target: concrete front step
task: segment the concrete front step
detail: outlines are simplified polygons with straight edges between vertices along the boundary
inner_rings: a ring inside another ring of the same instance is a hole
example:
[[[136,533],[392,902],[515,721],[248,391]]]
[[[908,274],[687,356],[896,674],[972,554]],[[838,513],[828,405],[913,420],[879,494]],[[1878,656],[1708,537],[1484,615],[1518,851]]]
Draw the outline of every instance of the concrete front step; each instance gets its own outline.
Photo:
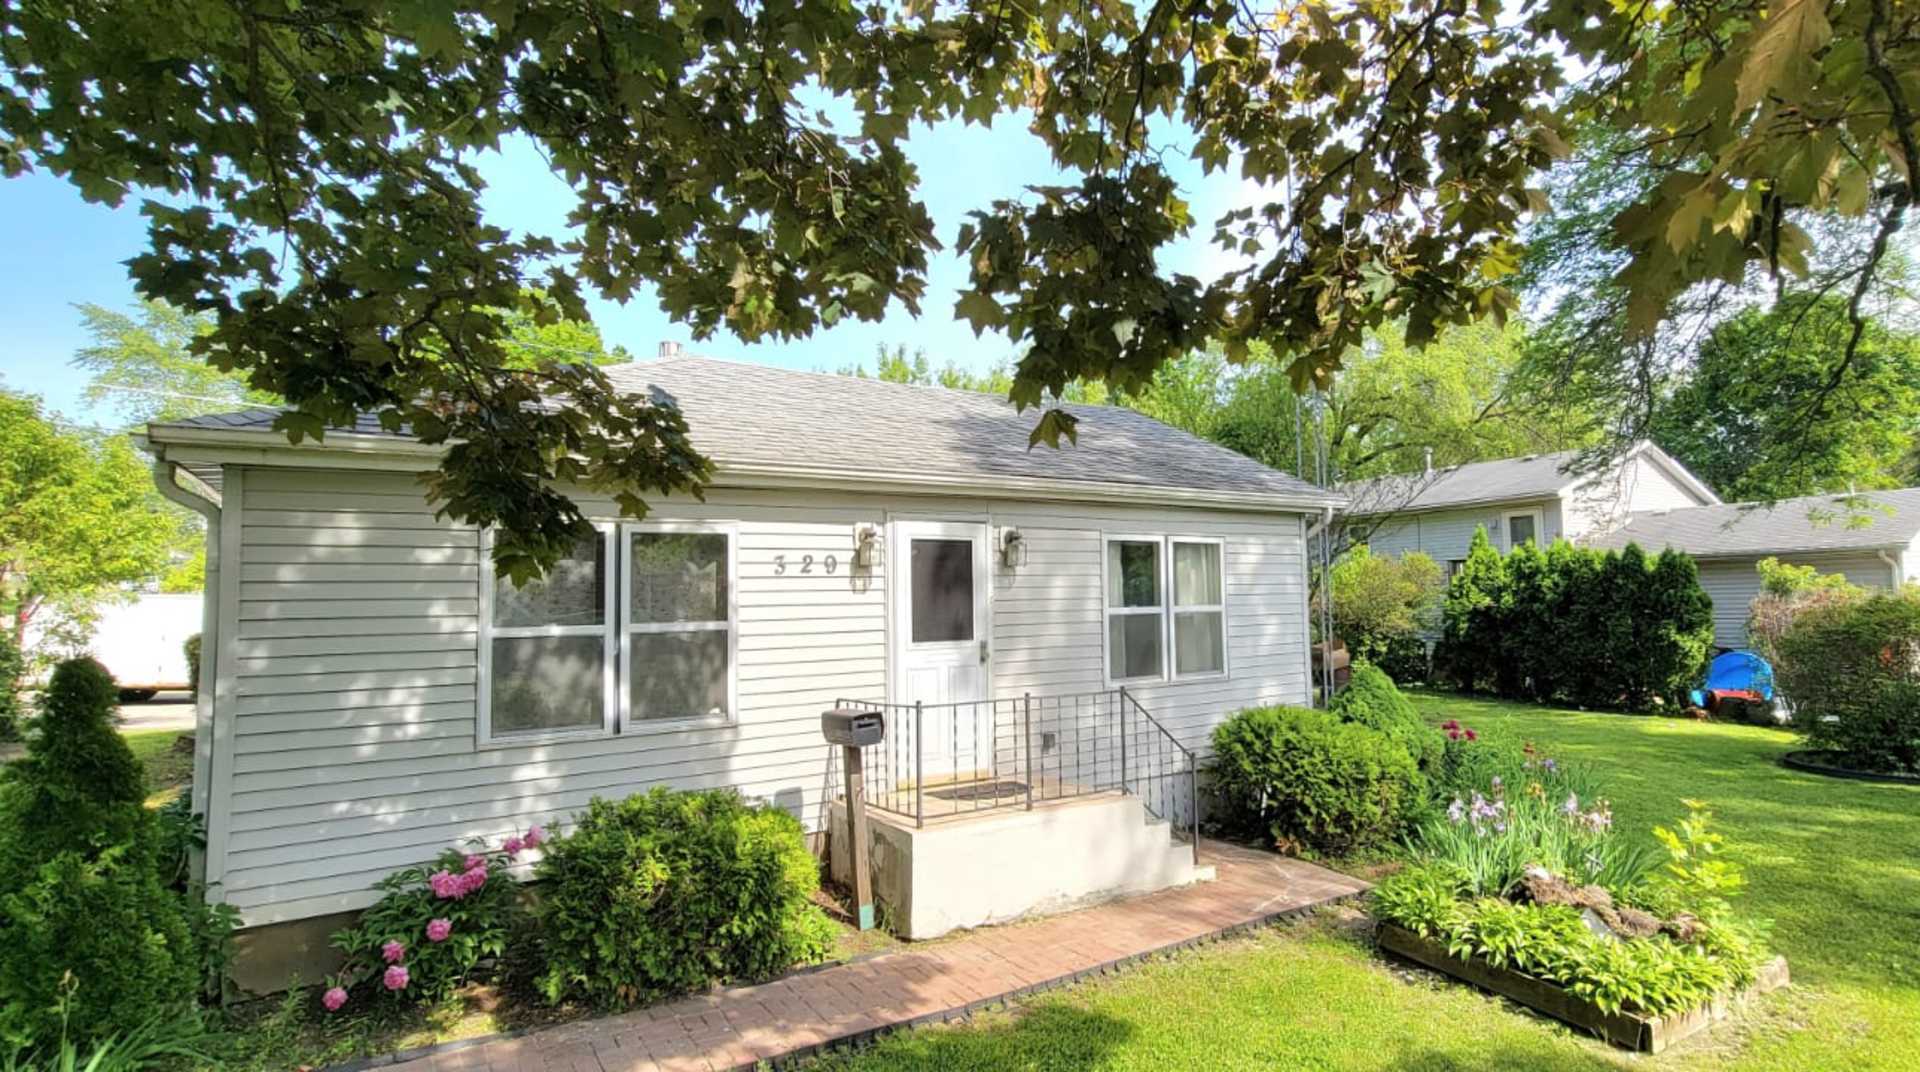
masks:
[[[1070,909],[1120,897],[1157,891],[1213,879],[1214,868],[1195,864],[1193,846],[1173,841],[1168,823],[1149,816],[1138,796],[1104,793],[1035,805],[1034,809],[1003,809],[950,818],[921,827],[883,812],[869,811],[869,867],[882,919],[900,936],[918,941],[966,928]],[[831,873],[840,884],[851,886],[851,855],[846,849],[847,823],[843,801],[832,803],[828,841]]]

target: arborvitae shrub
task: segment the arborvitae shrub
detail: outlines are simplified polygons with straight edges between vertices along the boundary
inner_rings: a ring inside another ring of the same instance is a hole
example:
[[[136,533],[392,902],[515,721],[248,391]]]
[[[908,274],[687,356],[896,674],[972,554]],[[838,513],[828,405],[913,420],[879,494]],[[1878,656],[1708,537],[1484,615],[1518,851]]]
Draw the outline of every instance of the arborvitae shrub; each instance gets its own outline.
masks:
[[[112,722],[118,692],[111,676],[95,661],[83,658],[68,661],[56,667],[41,702],[41,712],[24,757],[6,768],[0,782],[0,809],[6,817],[6,829],[0,829],[1,855],[18,862],[24,874],[63,851],[76,851],[89,858],[112,846],[132,844],[134,852],[145,852],[152,821],[143,804],[147,793],[142,768]]]
[[[1438,761],[1444,742],[1443,733],[1423,719],[1387,673],[1369,662],[1361,661],[1355,664],[1348,684],[1336,694],[1330,708],[1341,720],[1366,726],[1388,736],[1401,745],[1424,773]]]

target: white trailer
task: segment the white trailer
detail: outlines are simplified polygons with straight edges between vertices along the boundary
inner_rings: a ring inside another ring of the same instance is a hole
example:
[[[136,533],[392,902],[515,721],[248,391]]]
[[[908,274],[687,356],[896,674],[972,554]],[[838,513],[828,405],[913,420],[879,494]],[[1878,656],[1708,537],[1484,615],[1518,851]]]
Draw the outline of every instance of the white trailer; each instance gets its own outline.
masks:
[[[166,594],[142,594],[129,603],[104,605],[88,648],[90,654],[111,672],[125,699],[145,700],[162,690],[184,690],[191,686],[183,645],[188,638],[202,628],[202,593]]]

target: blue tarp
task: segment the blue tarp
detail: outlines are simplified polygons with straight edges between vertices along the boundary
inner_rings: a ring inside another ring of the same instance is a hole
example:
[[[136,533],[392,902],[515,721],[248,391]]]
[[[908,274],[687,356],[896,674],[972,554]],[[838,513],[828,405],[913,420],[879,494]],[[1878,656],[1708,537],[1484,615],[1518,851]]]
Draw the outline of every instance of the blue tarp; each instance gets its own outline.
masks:
[[[1733,691],[1754,692],[1767,701],[1773,698],[1773,672],[1769,662],[1749,651],[1729,651],[1717,657],[1710,663],[1706,679],[1701,689],[1694,692],[1693,699],[1696,704],[1704,707],[1708,693]]]

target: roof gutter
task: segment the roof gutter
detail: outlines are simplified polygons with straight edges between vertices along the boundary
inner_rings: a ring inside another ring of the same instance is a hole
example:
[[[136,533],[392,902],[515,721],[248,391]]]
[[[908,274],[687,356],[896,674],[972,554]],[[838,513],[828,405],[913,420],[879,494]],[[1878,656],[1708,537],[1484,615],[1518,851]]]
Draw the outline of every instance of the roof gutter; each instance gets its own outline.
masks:
[[[746,462],[717,464],[712,486],[765,489],[855,490],[986,498],[1020,497],[1097,503],[1176,504],[1258,512],[1317,510],[1347,506],[1348,498],[1333,492],[1252,492],[1013,476],[927,473],[887,474],[835,468]],[[179,448],[169,452],[180,460],[211,464],[236,464],[383,469],[416,472],[436,466],[445,448],[399,437],[335,432],[322,440],[293,445],[275,432],[154,425],[148,436],[153,442]]]
[[[190,803],[193,814],[203,817],[208,814],[214,737],[214,701],[220,645],[218,612],[221,574],[220,541],[223,504],[219,494],[175,463],[149,441],[139,444],[154,454],[153,479],[160,494],[171,502],[201,515],[206,521],[205,563],[198,675],[199,687],[195,695],[194,771]],[[189,856],[189,871],[198,881],[205,882],[207,859],[203,849],[194,849]]]

